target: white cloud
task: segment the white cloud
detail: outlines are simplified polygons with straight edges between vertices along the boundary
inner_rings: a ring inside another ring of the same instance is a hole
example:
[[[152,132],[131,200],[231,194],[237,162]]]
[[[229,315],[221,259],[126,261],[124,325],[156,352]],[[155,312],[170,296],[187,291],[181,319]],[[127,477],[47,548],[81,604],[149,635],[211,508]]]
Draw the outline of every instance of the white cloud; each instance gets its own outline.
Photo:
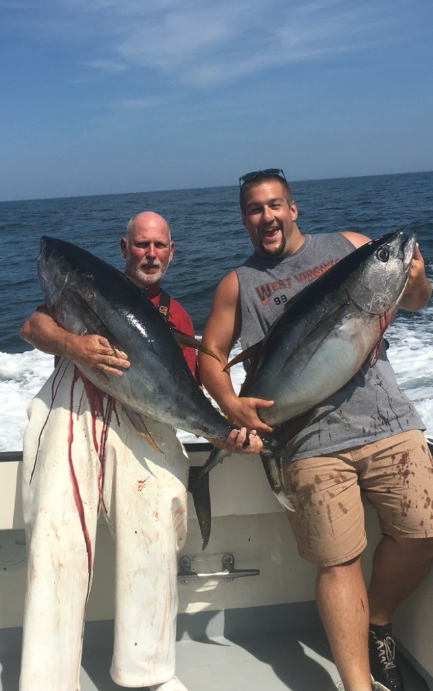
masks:
[[[110,73],[117,73],[125,71],[128,67],[126,65],[116,61],[112,60],[90,60],[82,63],[82,64],[105,72]]]
[[[365,51],[397,39],[407,31],[408,21],[417,21],[417,10],[424,6],[422,0],[361,0],[355,4],[343,0],[267,0],[266,5],[260,0],[184,0],[43,0],[29,0],[26,11],[22,6],[19,12],[5,12],[10,25],[16,32],[19,21],[33,41],[60,41],[78,45],[82,50],[80,62],[90,67],[113,73],[123,72],[129,67],[149,69],[171,77],[176,82],[202,87],[220,85],[274,67],[315,60],[331,58],[344,52]]]
[[[162,104],[164,100],[157,97],[151,97],[140,98],[118,99],[111,102],[107,105],[112,108],[117,110],[120,109],[132,111],[137,111],[146,110]]]

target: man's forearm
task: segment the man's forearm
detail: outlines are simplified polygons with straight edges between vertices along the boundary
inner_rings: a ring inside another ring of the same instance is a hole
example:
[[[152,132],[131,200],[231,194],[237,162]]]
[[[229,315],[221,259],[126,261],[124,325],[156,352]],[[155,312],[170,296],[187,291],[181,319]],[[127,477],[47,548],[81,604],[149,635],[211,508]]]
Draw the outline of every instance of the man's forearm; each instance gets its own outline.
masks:
[[[417,288],[410,292],[405,293],[400,303],[399,307],[408,311],[418,311],[424,307],[430,299],[432,292],[432,286],[429,280],[425,278],[421,285],[417,286]]]
[[[234,390],[230,376],[228,372],[223,372],[223,368],[227,363],[227,359],[219,351],[217,354],[221,361],[219,362],[205,354],[199,353],[198,358],[200,378],[207,391],[216,402],[224,414],[230,416],[230,401],[237,401],[237,396]]]
[[[57,324],[43,308],[36,310],[24,324],[20,331],[20,337],[32,345],[39,350],[50,354],[62,356],[68,356],[67,344],[72,335]]]

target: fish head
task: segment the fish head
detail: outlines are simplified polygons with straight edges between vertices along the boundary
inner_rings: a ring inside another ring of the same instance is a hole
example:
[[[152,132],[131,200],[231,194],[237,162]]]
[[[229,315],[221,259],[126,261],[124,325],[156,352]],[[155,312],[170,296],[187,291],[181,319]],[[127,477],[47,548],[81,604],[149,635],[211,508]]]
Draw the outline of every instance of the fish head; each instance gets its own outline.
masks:
[[[371,247],[371,251],[347,284],[347,292],[350,298],[360,309],[371,314],[385,314],[391,310],[396,309],[405,289],[409,275],[416,243],[416,234],[412,233],[403,241],[404,231],[400,230],[395,233],[382,237],[384,242],[380,243],[380,239],[368,243]]]
[[[89,299],[93,291],[92,282],[92,276],[85,262],[85,256],[79,248],[71,243],[55,238],[47,236],[41,236],[37,265],[39,280],[47,307],[52,317],[56,319],[59,323],[73,333],[82,333],[86,332],[79,317],[80,309],[83,302]]]

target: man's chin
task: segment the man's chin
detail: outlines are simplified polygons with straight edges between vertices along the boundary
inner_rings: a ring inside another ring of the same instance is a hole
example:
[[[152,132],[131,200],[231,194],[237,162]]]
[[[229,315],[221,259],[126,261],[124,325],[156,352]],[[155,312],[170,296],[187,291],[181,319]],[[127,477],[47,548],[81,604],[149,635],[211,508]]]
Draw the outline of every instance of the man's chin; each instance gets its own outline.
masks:
[[[281,256],[285,248],[285,242],[281,242],[277,247],[267,246],[263,243],[260,243],[260,246],[263,253],[267,256],[272,257],[276,257],[274,258]]]
[[[137,272],[137,279],[145,286],[149,286],[154,284],[160,281],[164,273],[160,268],[157,272],[153,273],[147,273],[143,271]]]

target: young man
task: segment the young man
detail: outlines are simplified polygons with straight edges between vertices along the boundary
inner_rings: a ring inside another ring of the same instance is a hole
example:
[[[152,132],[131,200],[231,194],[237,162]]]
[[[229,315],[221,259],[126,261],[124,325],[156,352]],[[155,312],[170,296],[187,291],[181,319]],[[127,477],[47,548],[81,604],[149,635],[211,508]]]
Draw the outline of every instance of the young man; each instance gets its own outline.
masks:
[[[376,689],[403,691],[403,682],[395,663],[390,618],[397,607],[420,582],[430,565],[433,553],[433,522],[430,511],[422,500],[424,490],[432,481],[432,461],[422,434],[423,425],[414,408],[399,388],[383,347],[380,357],[372,370],[363,369],[349,384],[353,392],[349,398],[340,394],[323,402],[306,428],[299,433],[283,463],[283,473],[286,492],[295,510],[288,515],[301,555],[317,566],[317,604],[345,691],[366,691],[372,688],[371,671]],[[250,237],[255,252],[244,264],[228,274],[218,286],[202,341],[220,357],[222,364],[199,357],[200,375],[205,386],[227,416],[236,424],[264,435],[272,429],[260,420],[257,411],[265,403],[261,400],[236,396],[228,374],[222,371],[234,343],[240,336],[243,350],[260,341],[287,303],[304,285],[295,278],[303,275],[306,281],[314,280],[326,268],[369,240],[366,236],[351,232],[311,235],[303,235],[297,225],[297,209],[281,168],[249,173],[241,178],[240,201],[243,224]],[[381,522],[383,537],[375,553],[368,599],[360,565],[360,556],[366,545],[360,487],[374,504]],[[431,286],[425,275],[423,259],[417,247],[407,287],[399,307],[418,311],[430,298]],[[404,458],[411,477],[410,487],[406,484],[398,464]],[[409,503],[402,505],[402,492]]]
[[[57,355],[55,371],[29,406],[29,422],[25,432],[23,460],[23,502],[28,541],[28,581],[26,597],[20,691],[74,691],[78,690],[85,605],[91,587],[97,519],[102,510],[116,539],[115,612],[115,636],[111,675],[117,684],[129,687],[145,687],[153,691],[187,691],[174,675],[177,602],[177,552],[186,539],[188,458],[172,427],[149,419],[145,425],[161,451],[150,446],[133,427],[121,404],[95,387],[81,374],[75,363],[90,366],[103,377],[108,374],[120,376],[129,365],[127,354],[113,350],[107,339],[98,335],[73,335],[59,326],[42,306],[25,322],[20,336],[40,350]],[[167,222],[159,215],[148,210],[131,219],[121,245],[127,275],[142,285],[148,297],[177,329],[193,335],[192,321],[180,304],[161,290],[160,282],[172,258],[174,247]],[[246,437],[246,429],[230,435],[227,446],[239,452]],[[187,348],[183,352],[192,371],[196,369],[195,349]],[[259,450],[261,443],[259,437],[251,437],[251,449]]]

